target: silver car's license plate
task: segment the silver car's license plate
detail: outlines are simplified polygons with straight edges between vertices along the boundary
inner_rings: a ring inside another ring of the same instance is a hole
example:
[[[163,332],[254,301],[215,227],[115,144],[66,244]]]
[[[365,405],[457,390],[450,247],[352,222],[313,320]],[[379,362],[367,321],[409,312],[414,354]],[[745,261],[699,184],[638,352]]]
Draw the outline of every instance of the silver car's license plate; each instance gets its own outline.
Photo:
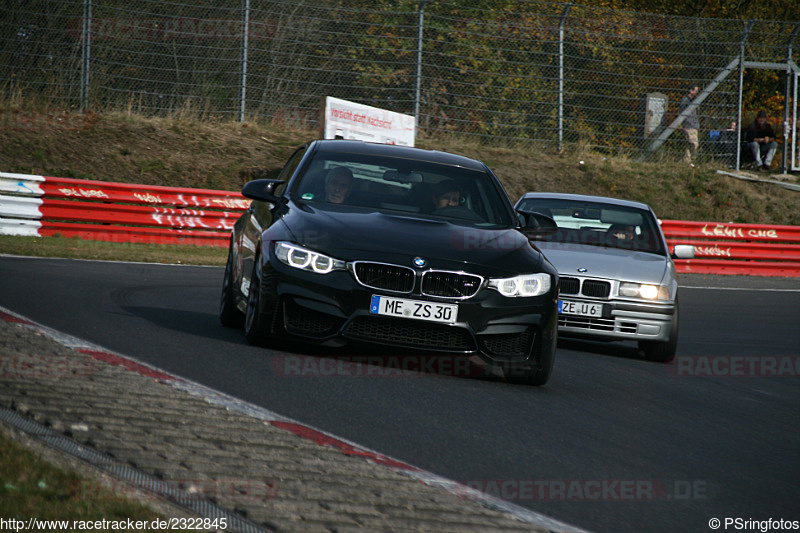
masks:
[[[456,323],[459,305],[397,298],[377,295],[373,295],[371,300],[370,309],[371,314],[382,315],[444,323]]]
[[[558,310],[559,314],[568,314],[593,317],[602,317],[603,306],[600,304],[585,302],[562,300],[558,300]]]

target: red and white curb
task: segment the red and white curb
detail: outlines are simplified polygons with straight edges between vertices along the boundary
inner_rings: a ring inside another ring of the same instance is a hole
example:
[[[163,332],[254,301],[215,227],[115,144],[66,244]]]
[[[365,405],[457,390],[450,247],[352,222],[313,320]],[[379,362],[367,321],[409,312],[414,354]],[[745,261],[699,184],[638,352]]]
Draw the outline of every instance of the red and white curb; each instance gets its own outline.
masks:
[[[552,533],[589,533],[584,530],[479,491],[463,484],[420,469],[414,466],[362,446],[355,443],[296,421],[269,410],[241,400],[192,381],[168,373],[156,367],[128,356],[114,353],[100,346],[37,323],[0,306],[0,319],[39,333],[64,346],[90,356],[99,361],[114,365],[172,386],[209,402],[246,415],[271,425],[291,432],[320,446],[330,446],[349,456],[360,457],[371,462],[385,466],[395,471],[412,477],[427,485],[441,488],[461,498],[470,500],[491,509],[509,514],[521,521],[545,528]]]

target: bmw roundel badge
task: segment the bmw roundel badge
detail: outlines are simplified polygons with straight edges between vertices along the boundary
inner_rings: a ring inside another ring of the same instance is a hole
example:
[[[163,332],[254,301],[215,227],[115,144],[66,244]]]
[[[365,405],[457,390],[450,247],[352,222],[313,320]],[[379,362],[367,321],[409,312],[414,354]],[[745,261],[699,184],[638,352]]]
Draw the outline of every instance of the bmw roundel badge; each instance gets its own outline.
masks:
[[[584,267],[581,267],[576,270],[580,273],[585,273],[589,270],[588,269]]]
[[[423,258],[419,257],[415,257],[413,260],[413,263],[416,267],[421,268],[426,266],[427,262]]]

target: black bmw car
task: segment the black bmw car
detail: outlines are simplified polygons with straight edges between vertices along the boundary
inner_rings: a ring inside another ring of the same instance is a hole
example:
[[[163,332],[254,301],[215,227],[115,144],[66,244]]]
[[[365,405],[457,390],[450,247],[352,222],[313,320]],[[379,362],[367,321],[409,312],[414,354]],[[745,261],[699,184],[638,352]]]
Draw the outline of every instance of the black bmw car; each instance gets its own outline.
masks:
[[[445,354],[477,355],[495,368],[500,368],[509,381],[540,385],[547,381],[553,368],[557,336],[558,273],[528,237],[555,230],[553,220],[538,214],[515,212],[500,182],[486,165],[473,159],[437,151],[344,140],[315,140],[297,149],[276,180],[251,180],[241,193],[254,201],[234,226],[221,296],[220,319],[224,325],[244,328],[248,342],[263,345],[280,338],[291,338],[338,347],[349,341],[368,342]]]

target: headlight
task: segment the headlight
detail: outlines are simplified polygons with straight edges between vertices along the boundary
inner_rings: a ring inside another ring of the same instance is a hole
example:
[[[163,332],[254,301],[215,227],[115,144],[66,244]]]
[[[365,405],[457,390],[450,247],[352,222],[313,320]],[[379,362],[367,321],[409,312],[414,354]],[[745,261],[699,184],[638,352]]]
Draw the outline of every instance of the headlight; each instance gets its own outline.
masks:
[[[622,282],[619,287],[619,296],[642,298],[652,300],[656,299],[663,300],[669,300],[669,289],[665,286],[633,283],[627,282]]]
[[[287,242],[276,242],[275,247],[275,252],[278,259],[285,264],[292,267],[321,274],[325,274],[335,270],[341,270],[345,269],[345,262]]]
[[[490,280],[488,286],[496,290],[505,297],[527,297],[538,296],[547,293],[551,287],[551,275],[544,273],[530,274],[516,276],[511,278],[495,279]]]

